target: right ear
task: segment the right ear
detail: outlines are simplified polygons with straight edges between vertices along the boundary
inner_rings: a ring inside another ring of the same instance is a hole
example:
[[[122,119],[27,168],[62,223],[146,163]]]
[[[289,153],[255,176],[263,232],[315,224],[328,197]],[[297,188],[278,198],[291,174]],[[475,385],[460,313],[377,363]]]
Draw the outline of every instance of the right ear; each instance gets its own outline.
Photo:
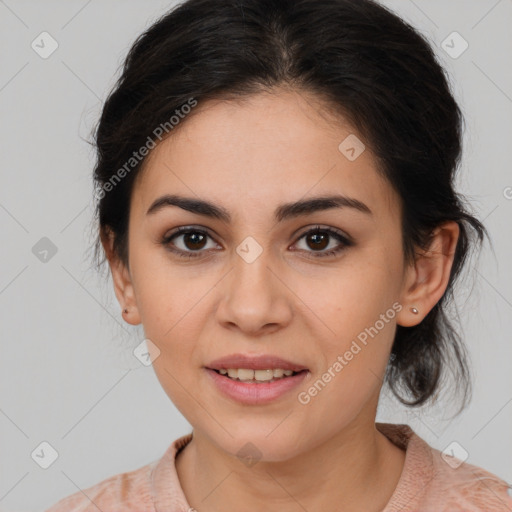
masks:
[[[134,290],[128,265],[123,262],[117,253],[114,248],[114,243],[115,235],[108,226],[101,230],[100,239],[108,261],[113,281],[115,294],[123,312],[123,317],[128,324],[137,325],[141,323],[140,315],[136,303]]]

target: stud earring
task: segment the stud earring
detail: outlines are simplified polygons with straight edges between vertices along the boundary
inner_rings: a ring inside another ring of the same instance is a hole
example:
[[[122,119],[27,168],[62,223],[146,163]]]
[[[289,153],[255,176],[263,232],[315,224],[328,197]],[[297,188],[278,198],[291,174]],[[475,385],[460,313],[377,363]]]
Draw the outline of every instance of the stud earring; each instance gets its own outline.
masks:
[[[419,312],[417,308],[413,307],[411,307],[410,310],[413,314],[418,314]]]
[[[128,309],[126,308],[122,311],[126,314],[128,313]]]

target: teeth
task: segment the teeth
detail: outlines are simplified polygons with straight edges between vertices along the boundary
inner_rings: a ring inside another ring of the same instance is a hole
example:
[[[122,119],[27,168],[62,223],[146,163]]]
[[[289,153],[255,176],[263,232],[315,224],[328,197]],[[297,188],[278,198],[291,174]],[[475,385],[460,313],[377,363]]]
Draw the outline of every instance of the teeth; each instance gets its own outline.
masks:
[[[232,379],[237,379],[244,382],[267,382],[290,376],[294,373],[291,370],[275,369],[255,370],[249,369],[219,369],[219,374],[226,375]]]
[[[255,371],[250,369],[238,369],[237,372],[237,378],[240,380],[253,380],[255,375]]]
[[[273,379],[273,370],[255,370],[254,372],[254,376],[255,380],[260,381],[269,381]],[[240,369],[239,371],[239,376],[240,374]]]

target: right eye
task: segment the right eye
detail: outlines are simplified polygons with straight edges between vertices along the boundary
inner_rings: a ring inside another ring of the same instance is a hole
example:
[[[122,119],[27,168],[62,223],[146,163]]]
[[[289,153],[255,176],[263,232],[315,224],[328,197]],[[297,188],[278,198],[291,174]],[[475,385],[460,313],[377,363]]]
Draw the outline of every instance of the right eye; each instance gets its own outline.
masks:
[[[186,258],[193,258],[201,256],[201,253],[206,252],[206,251],[201,250],[205,248],[205,244],[208,238],[213,239],[206,231],[192,227],[180,227],[169,235],[167,235],[163,238],[161,243],[169,250],[178,256]],[[182,240],[177,244],[172,241],[175,240]]]

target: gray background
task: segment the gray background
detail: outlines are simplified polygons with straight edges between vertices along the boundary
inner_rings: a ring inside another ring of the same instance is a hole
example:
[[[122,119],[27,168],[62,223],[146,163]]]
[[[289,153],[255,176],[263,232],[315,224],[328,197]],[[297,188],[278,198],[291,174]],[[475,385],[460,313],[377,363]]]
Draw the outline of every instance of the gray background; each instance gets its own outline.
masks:
[[[93,242],[91,171],[95,157],[87,142],[122,60],[134,38],[174,3],[163,1],[54,1],[0,0],[0,122],[1,160],[0,217],[1,230],[0,309],[2,331],[0,426],[1,440],[0,511],[40,511],[64,496],[88,487],[113,474],[135,469],[161,456],[173,440],[191,429],[161,389],[151,367],[143,367],[131,352],[143,340],[143,330],[124,324],[109,282],[92,268],[89,250]],[[494,252],[486,245],[479,261],[473,260],[459,297],[463,334],[471,355],[476,378],[473,402],[457,419],[449,419],[454,407],[445,403],[426,411],[409,411],[384,395],[377,420],[407,424],[440,451],[456,440],[469,454],[468,460],[512,482],[512,342],[512,290],[510,219],[512,210],[511,135],[512,103],[511,36],[512,1],[395,0],[385,2],[430,38],[449,74],[457,97],[466,117],[465,150],[459,189],[470,197],[475,212],[488,228],[494,241]],[[48,442],[58,451],[58,459],[47,469],[42,469],[30,456],[43,440]],[[30,46],[43,30],[49,32],[60,46],[45,60]],[[467,50],[455,60],[440,45],[455,30],[470,44]],[[58,250],[43,261],[31,249],[46,236]]]

